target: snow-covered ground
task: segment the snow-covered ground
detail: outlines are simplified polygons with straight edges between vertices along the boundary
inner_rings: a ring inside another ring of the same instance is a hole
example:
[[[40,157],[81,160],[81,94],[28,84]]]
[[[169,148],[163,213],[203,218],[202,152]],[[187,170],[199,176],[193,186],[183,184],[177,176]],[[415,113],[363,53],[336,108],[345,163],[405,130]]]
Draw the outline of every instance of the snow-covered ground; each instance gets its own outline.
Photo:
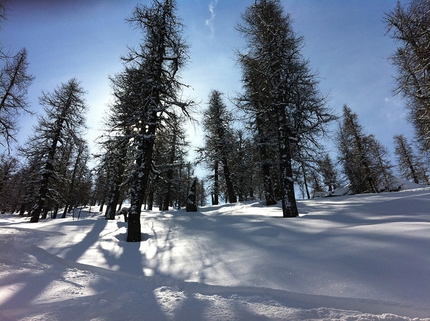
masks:
[[[146,212],[142,214],[143,243],[126,243],[126,225],[121,217],[108,222],[99,213],[83,211],[79,220],[73,218],[50,220],[32,224],[16,215],[0,214],[0,320],[218,320],[407,320],[430,319],[430,188],[419,188],[399,192],[336,197],[298,202],[300,218],[282,219],[279,206],[267,207],[255,202],[206,207],[195,213],[182,211]]]

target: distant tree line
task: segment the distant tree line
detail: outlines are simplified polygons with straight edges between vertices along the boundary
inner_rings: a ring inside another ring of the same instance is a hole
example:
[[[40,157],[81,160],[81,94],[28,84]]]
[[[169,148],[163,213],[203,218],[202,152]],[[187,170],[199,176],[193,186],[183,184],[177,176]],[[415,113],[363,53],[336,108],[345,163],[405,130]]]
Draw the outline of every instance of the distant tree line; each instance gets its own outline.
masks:
[[[176,3],[172,0],[165,0],[137,6],[127,21],[141,33],[141,42],[123,56],[123,70],[110,77],[113,95],[96,159],[97,165],[91,169],[88,145],[84,138],[86,105],[85,92],[78,80],[72,78],[52,91],[42,93],[40,103],[44,108],[44,115],[39,117],[32,137],[19,149],[21,160],[6,153],[0,156],[0,210],[30,215],[32,223],[49,215],[56,217],[60,210],[63,218],[77,206],[94,205],[109,219],[113,219],[125,202],[129,203],[127,241],[136,242],[141,240],[140,215],[142,209],[152,210],[155,206],[162,211],[172,208],[194,210],[210,201],[212,205],[262,199],[268,206],[281,202],[284,217],[297,217],[296,192],[305,198],[331,194],[340,185],[349,184],[349,192],[356,193],[391,191],[397,189],[394,167],[390,162],[387,149],[372,134],[366,134],[356,115],[346,104],[338,117],[327,106],[326,97],[319,92],[317,75],[310,70],[309,63],[301,54],[303,39],[293,31],[289,14],[285,14],[279,0],[258,0],[246,9],[237,28],[246,41],[246,47],[237,51],[237,61],[241,68],[243,91],[230,99],[214,88],[202,113],[203,143],[195,152],[195,161],[189,161],[190,144],[186,136],[186,127],[194,122],[196,103],[181,98],[186,84],[182,81],[181,72],[188,62],[188,46],[182,35],[183,26],[176,15]],[[399,6],[385,17],[393,36],[401,45],[392,61],[399,68],[398,91],[407,99],[411,122],[416,130],[416,142],[411,142],[403,135],[395,135],[394,142],[398,176],[419,184],[428,184],[429,154],[429,66],[428,51],[429,1],[414,1],[406,9]],[[26,91],[34,77],[27,75],[27,53],[24,49],[14,56],[2,55],[1,77],[0,134],[4,145],[9,146],[16,132],[16,112],[28,110]],[[337,120],[338,126],[333,139],[338,153],[332,157],[324,148],[329,138],[328,126]],[[204,165],[208,173],[207,177],[197,178],[194,171],[199,164]],[[6,12],[1,5],[1,17]]]

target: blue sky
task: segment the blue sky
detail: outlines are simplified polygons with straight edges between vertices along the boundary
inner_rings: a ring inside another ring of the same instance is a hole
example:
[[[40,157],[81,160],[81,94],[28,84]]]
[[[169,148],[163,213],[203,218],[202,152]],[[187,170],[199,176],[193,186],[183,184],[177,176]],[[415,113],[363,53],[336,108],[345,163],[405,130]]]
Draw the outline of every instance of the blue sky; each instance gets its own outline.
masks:
[[[373,135],[392,152],[393,134],[404,134],[411,138],[413,129],[405,120],[406,112],[403,99],[393,94],[395,70],[387,59],[394,52],[396,45],[386,34],[386,28],[382,21],[385,13],[393,9],[397,1],[386,0],[282,0],[282,4],[286,12],[290,13],[296,33],[304,37],[303,56],[308,59],[313,70],[319,73],[321,92],[329,97],[328,105],[339,115],[345,103],[356,113],[366,132]],[[38,113],[43,112],[37,101],[43,91],[52,92],[55,87],[75,76],[87,92],[86,100],[89,107],[88,118],[89,131],[87,137],[91,146],[98,135],[111,93],[108,77],[122,70],[121,55],[127,54],[127,46],[132,47],[139,44],[140,34],[124,21],[133,11],[137,1],[121,0],[12,0],[7,4],[8,20],[3,23],[0,40],[5,51],[15,52],[25,46],[29,52],[30,73],[36,77],[29,91],[28,97],[32,110]],[[243,48],[244,43],[235,27],[246,7],[252,4],[255,0],[177,0],[178,15],[186,27],[185,32],[190,48],[190,62],[182,74],[183,81],[192,87],[184,94],[201,103],[197,110],[204,110],[211,90],[216,89],[231,97],[241,90],[240,70],[235,61],[235,50]],[[25,141],[37,119],[26,115],[22,119],[19,140],[21,144]],[[195,143],[202,132],[197,129],[190,129],[190,136]]]

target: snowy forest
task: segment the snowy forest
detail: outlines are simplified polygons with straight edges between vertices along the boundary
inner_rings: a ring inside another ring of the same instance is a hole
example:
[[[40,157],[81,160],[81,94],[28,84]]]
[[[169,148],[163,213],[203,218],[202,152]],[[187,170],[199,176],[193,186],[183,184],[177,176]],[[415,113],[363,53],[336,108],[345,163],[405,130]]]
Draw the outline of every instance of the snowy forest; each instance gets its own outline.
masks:
[[[278,0],[257,0],[238,18],[237,31],[247,43],[245,48],[237,48],[236,57],[242,73],[242,92],[235,97],[227,97],[215,88],[204,103],[183,99],[181,94],[188,84],[181,73],[189,61],[188,45],[183,36],[184,24],[176,14],[176,0],[153,0],[150,4],[137,6],[126,21],[141,35],[141,42],[136,47],[124,48],[123,68],[110,78],[113,96],[105,119],[104,130],[97,142],[99,151],[92,154],[84,137],[86,126],[85,90],[78,79],[73,78],[41,94],[40,103],[45,109],[27,142],[16,142],[20,115],[33,112],[26,100],[26,94],[34,79],[28,72],[28,53],[25,48],[15,53],[0,51],[0,142],[5,151],[0,157],[0,209],[2,213],[13,213],[31,217],[30,221],[35,223],[47,217],[65,217],[75,209],[85,205],[97,206],[108,220],[113,220],[123,207],[127,220],[127,242],[141,242],[140,211],[157,208],[163,211],[173,208],[194,211],[201,206],[257,200],[267,205],[281,204],[283,218],[299,216],[296,200],[332,196],[339,187],[346,187],[344,194],[358,194],[397,191],[401,188],[400,178],[422,185],[429,185],[430,150],[430,63],[428,54],[430,41],[430,1],[415,0],[406,6],[398,5],[383,18],[391,38],[398,43],[398,50],[392,53],[391,62],[397,69],[396,80],[396,93],[404,98],[415,136],[413,142],[401,133],[392,137],[396,155],[389,155],[385,147],[360,124],[360,115],[345,104],[339,116],[330,109],[326,96],[320,92],[318,75],[302,55],[303,38],[292,28],[290,15],[284,11]],[[204,129],[203,145],[191,152],[185,128],[191,123]],[[7,2],[0,1],[0,23],[6,23]],[[202,122],[196,125],[195,116],[197,108],[204,109]],[[203,167],[207,175],[199,178],[195,173],[197,165]],[[337,147],[335,155],[325,150],[328,143]],[[17,153],[10,153],[15,144]]]

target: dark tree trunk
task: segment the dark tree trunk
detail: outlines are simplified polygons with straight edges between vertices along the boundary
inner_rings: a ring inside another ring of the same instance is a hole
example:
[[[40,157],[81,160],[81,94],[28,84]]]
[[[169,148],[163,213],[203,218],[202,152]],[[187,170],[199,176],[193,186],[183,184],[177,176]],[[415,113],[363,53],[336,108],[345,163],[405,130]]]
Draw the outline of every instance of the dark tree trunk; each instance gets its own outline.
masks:
[[[186,207],[186,211],[189,212],[196,212],[197,210],[196,194],[197,192],[197,181],[196,178],[193,182],[188,195]]]
[[[218,161],[215,161],[214,166],[214,187],[212,197],[212,205],[218,205],[219,203],[219,178]]]
[[[121,185],[123,181],[123,176],[125,169],[125,161],[127,154],[127,148],[128,140],[124,140],[120,142],[118,159],[116,159],[114,164],[115,168],[115,173],[113,181],[110,185],[109,201],[108,202],[105,215],[107,220],[114,220],[118,203],[119,203],[121,194]],[[126,137],[130,135],[130,131],[126,129],[125,135]]]
[[[307,182],[306,173],[303,163],[301,163],[301,165],[303,176],[303,181],[306,193],[307,199],[310,199],[311,198]]]
[[[72,205],[65,205],[64,209],[63,214],[64,217],[61,218],[65,218],[64,212],[65,213],[67,213],[69,211],[69,207]]]
[[[104,208],[105,202],[106,201],[102,200],[99,207],[99,212],[102,213]]]
[[[264,193],[266,204],[268,206],[277,204],[277,202],[274,196],[273,184],[272,181],[270,168],[270,164],[267,163],[267,161],[264,161],[262,165],[262,171],[263,175]],[[264,153],[263,152],[262,157],[266,154]],[[264,149],[266,148],[261,148]]]
[[[150,116],[148,123],[149,124],[146,132],[141,133],[141,140],[139,148],[137,152],[139,156],[136,160],[135,168],[135,185],[131,193],[131,206],[128,221],[128,229],[127,242],[141,242],[141,230],[140,217],[142,205],[149,179],[150,171],[152,163],[152,158],[157,122],[157,112],[153,111]]]
[[[19,214],[19,216],[24,216],[25,211],[26,207],[26,204],[22,204],[20,207]]]
[[[57,217],[58,212],[59,208],[59,207],[58,203],[55,207],[54,212],[52,216],[53,219],[56,219]]]
[[[147,208],[148,210],[152,211],[153,207],[154,197],[154,192],[152,188],[151,189],[148,196],[147,203]]]
[[[278,145],[280,158],[279,162],[280,170],[280,179],[282,195],[282,203],[283,217],[296,217],[299,215],[296,202],[295,196],[293,174],[291,162],[291,150],[290,141],[291,133],[288,127],[284,107],[278,113]]]
[[[115,219],[116,209],[119,201],[120,195],[120,191],[117,182],[115,182],[113,187],[112,188],[109,202],[107,203],[105,217],[108,220],[113,220]]]
[[[260,140],[258,146],[258,150],[260,155],[261,161],[261,169],[263,177],[264,195],[267,207],[268,206],[277,204],[275,197],[272,180],[269,159],[270,159],[267,150],[267,139],[265,138],[266,134],[263,129],[263,125],[264,121],[257,116],[257,129],[259,134]]]
[[[225,157],[222,159],[224,174],[225,178],[227,187],[227,191],[228,199],[229,203],[234,203],[237,201],[234,189],[234,186],[231,177],[230,169],[229,168],[227,159]]]
[[[70,204],[69,207],[64,209],[63,213],[61,217],[62,218],[66,218],[68,211],[69,213],[72,207]]]

